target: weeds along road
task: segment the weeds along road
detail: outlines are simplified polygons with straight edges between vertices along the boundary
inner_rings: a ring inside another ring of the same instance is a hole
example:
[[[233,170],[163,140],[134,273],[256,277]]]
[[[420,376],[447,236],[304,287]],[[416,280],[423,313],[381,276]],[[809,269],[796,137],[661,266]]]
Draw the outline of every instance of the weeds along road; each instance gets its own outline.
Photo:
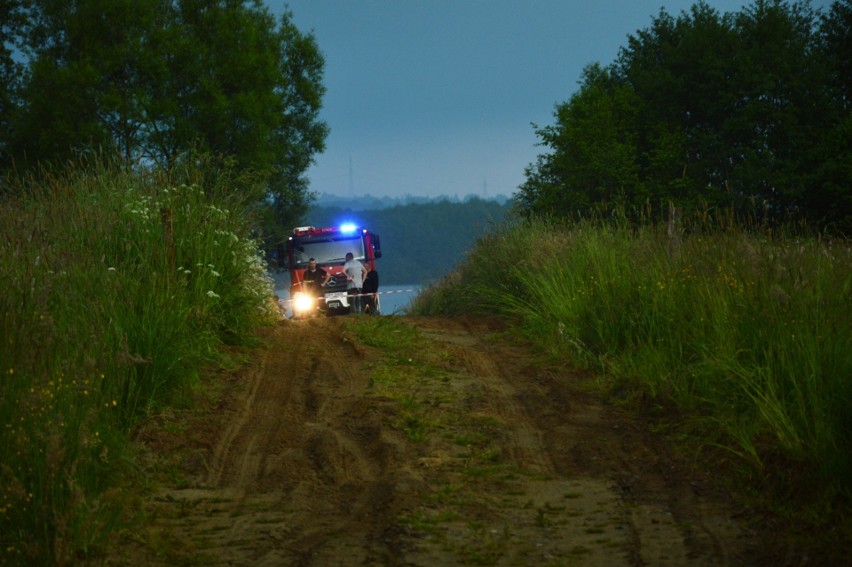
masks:
[[[145,506],[149,521],[116,560],[120,563],[155,565],[522,565],[651,566],[784,564],[783,549],[768,550],[745,526],[725,494],[706,479],[676,463],[660,441],[589,389],[590,376],[540,362],[530,349],[516,344],[499,329],[477,320],[398,317],[348,317],[282,323],[270,330],[245,367],[222,379],[223,386],[202,411],[152,422],[139,436],[149,450],[150,467],[161,472],[164,485]]]

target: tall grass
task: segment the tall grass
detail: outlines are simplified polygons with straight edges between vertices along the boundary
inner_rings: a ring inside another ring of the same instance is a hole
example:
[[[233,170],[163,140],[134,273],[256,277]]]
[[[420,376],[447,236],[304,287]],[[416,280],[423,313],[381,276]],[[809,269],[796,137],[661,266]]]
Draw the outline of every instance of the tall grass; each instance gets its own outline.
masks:
[[[410,309],[416,313],[496,312],[516,319],[525,333],[554,354],[599,369],[618,383],[630,382],[649,394],[673,400],[702,425],[708,442],[728,447],[760,475],[777,476],[782,472],[768,467],[779,457],[811,473],[783,480],[795,488],[821,491],[829,500],[838,490],[850,495],[852,469],[852,248],[847,240],[825,240],[818,237],[777,237],[734,228],[669,235],[663,227],[632,227],[625,224],[584,221],[566,227],[540,220],[512,225],[481,240],[458,271],[423,294]]]
[[[16,196],[0,200],[0,563],[68,564],[95,552],[123,516],[108,494],[115,478],[133,468],[124,444],[138,417],[168,401],[172,395],[197,385],[200,366],[213,360],[222,341],[237,341],[262,319],[272,290],[238,199],[234,198],[225,181],[205,186],[148,178],[105,166],[30,179],[7,180]]]

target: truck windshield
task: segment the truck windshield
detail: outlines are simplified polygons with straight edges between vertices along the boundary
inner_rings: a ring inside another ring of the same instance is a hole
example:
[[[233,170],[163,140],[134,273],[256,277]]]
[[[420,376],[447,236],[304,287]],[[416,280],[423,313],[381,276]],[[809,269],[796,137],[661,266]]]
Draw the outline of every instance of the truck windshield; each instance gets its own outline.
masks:
[[[315,258],[319,264],[343,263],[347,252],[352,252],[356,260],[365,260],[364,245],[359,235],[355,237],[339,238],[318,237],[320,238],[306,237],[294,242],[294,256],[296,267],[306,267],[310,258]]]

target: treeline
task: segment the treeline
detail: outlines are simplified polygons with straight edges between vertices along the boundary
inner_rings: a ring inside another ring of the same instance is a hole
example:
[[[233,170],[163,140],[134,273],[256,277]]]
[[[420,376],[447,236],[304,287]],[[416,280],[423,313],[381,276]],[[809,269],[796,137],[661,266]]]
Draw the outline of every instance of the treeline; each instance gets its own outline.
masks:
[[[481,198],[503,204],[510,200],[508,196],[498,194],[490,197],[486,197],[471,193],[463,197],[445,194],[433,197],[425,196],[418,196],[407,194],[400,196],[385,196],[377,197],[369,194],[345,196],[326,193],[318,193],[311,204],[317,208],[329,207],[347,209],[354,211],[373,210],[411,204],[419,204],[438,203],[444,201],[459,203]]]
[[[617,204],[634,215],[658,215],[672,203],[689,212],[723,208],[769,222],[802,218],[815,226],[848,232],[852,227],[852,111],[852,1],[836,0],[826,12],[815,10],[805,1],[757,0],[739,12],[721,14],[702,1],[676,17],[662,10],[647,28],[634,33],[611,65],[591,64],[584,71],[578,91],[555,109],[555,122],[536,131],[546,152],[529,166],[516,200],[526,214],[546,213],[564,217],[582,215],[597,207]]]
[[[74,168],[91,167],[93,154],[112,162],[120,159],[128,170],[170,173],[197,162],[200,154],[211,167],[208,174],[212,183],[222,171],[234,172],[229,190],[251,197],[265,220],[265,232],[274,238],[276,226],[290,226],[305,210],[308,198],[306,173],[315,153],[322,151],[328,127],[317,117],[325,89],[322,83],[324,60],[313,36],[299,32],[287,11],[278,20],[260,0],[229,1],[223,0],[8,0],[0,2],[0,181],[6,181],[0,192],[15,192],[12,173],[38,173],[74,162]]]
[[[504,219],[509,209],[508,205],[474,197],[462,202],[443,201],[432,203],[402,205],[384,209],[361,211],[332,207],[313,207],[305,218],[307,223],[314,226],[334,226],[345,221],[351,221],[368,228],[380,235],[383,255],[377,267],[382,285],[424,284],[435,281],[445,275],[464,258],[466,253],[478,238],[486,233],[492,225]]]

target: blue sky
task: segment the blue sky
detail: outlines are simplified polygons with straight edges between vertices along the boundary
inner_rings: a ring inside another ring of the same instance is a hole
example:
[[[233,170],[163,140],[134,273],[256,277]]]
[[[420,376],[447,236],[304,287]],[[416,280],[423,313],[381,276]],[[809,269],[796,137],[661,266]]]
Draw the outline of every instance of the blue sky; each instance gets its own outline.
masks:
[[[681,0],[287,0],[295,23],[302,32],[313,32],[326,60],[324,83],[327,89],[321,116],[331,126],[326,149],[308,173],[313,191],[344,195],[403,196],[470,195],[511,195],[524,180],[524,169],[540,152],[532,123],[542,126],[552,123],[555,105],[568,99],[576,89],[583,67],[592,62],[611,63],[630,34],[649,26],[662,7],[673,16],[689,8],[693,2]],[[737,12],[750,3],[739,0],[708,0],[708,4],[721,12]],[[285,2],[267,0],[272,11],[280,13]],[[814,0],[813,7],[828,7],[830,0]]]

